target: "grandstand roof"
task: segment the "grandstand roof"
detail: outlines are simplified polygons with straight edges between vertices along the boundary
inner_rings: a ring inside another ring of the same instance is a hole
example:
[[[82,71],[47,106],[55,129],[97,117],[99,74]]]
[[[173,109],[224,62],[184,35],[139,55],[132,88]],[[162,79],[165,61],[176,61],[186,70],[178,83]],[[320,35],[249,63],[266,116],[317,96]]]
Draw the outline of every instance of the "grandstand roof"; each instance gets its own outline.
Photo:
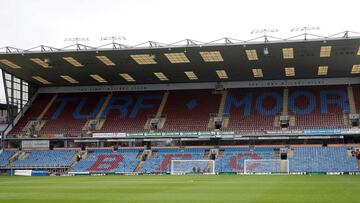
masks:
[[[79,44],[74,45],[76,49],[71,50],[40,46],[41,51],[18,51],[12,52],[8,46],[8,52],[0,53],[0,68],[12,74],[29,82],[42,86],[91,85],[100,85],[167,83],[207,82],[226,81],[271,80],[303,79],[312,78],[358,77],[360,73],[360,37],[349,38],[331,38],[304,40],[286,40],[254,42],[234,42],[226,38],[222,44],[218,42],[201,44],[187,39],[187,45],[166,45],[149,41],[151,47],[129,47],[114,43],[112,48],[95,48]]]

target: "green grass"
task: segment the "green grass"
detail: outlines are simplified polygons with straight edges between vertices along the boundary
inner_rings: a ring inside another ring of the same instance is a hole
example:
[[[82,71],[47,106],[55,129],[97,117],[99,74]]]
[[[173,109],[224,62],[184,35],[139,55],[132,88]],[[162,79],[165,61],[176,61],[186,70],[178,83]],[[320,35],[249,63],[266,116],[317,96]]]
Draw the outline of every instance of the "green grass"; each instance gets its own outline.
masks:
[[[211,176],[124,176],[80,177],[0,177],[0,203],[15,202],[28,203],[91,203],[100,202],[107,203],[118,202],[125,203],[129,202],[136,203],[154,202],[159,203],[173,203],[177,202],[194,203],[215,203],[222,202],[227,203],[238,202],[245,203],[249,202],[266,203],[320,203],[360,202],[360,194],[358,190],[360,187],[360,176],[239,176],[233,175]]]

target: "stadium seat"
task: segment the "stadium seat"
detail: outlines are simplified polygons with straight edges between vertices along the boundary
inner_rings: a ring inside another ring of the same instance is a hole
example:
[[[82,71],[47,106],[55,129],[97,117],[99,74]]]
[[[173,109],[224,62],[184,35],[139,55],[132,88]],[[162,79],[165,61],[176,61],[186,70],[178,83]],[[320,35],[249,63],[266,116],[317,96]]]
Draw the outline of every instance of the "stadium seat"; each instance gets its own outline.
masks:
[[[140,161],[141,160],[136,158],[141,149],[121,149],[115,152],[110,149],[95,149],[93,150],[89,150],[87,157],[82,159],[70,172],[78,172],[101,173],[128,173],[133,172]]]

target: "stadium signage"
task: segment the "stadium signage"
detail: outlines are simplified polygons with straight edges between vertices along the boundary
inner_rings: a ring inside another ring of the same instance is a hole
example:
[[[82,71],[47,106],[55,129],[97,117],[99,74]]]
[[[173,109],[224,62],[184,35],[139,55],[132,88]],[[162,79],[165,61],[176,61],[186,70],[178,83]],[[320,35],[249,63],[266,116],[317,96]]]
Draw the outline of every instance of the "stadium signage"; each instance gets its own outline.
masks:
[[[32,176],[32,170],[15,170],[14,175],[19,176]]]
[[[344,113],[349,112],[349,107],[346,89],[336,88],[328,88],[320,90],[318,95],[311,91],[303,90],[296,90],[291,92],[288,99],[290,113],[294,113],[297,115],[305,115],[318,110],[317,103],[319,103],[320,113],[329,113],[329,105],[335,105],[341,108]],[[282,104],[283,100],[281,92],[273,91],[259,93],[261,94],[250,93],[243,95],[239,93],[229,93],[227,97],[224,110],[224,114],[231,116],[232,111],[238,109],[243,109],[241,113],[245,116],[249,116],[256,113],[263,116],[273,116],[278,114],[282,109]],[[136,118],[139,112],[146,110],[156,110],[159,106],[159,102],[162,98],[163,94],[155,94],[148,93],[140,95],[118,95],[111,98],[104,110],[102,116],[107,117],[111,112],[115,112],[119,119]],[[89,101],[89,97],[73,96],[60,96],[57,101],[56,111],[50,116],[52,120],[58,119],[65,110],[68,105],[75,104],[76,107],[72,113],[73,118],[80,120],[87,120],[88,118],[95,117],[100,110],[106,99],[105,95],[99,99],[93,109],[89,109],[88,113],[83,113]],[[298,105],[299,99],[308,101],[303,105]],[[188,101],[184,101],[185,106]],[[191,111],[191,107],[187,110]]]
[[[140,133],[128,133],[127,132],[126,137],[169,137],[175,137],[179,136],[184,137],[208,137],[208,138],[213,137],[233,137],[237,134],[236,133],[235,131],[222,131],[218,132],[210,131],[204,131],[200,132],[160,132]]]
[[[75,143],[86,143],[99,142],[99,140],[97,140],[93,139],[95,140],[85,139],[83,140],[74,140]]]
[[[328,113],[329,111],[328,105],[336,105],[342,108],[343,112],[349,112],[349,105],[347,101],[347,92],[343,89],[325,89],[320,91],[320,98],[317,97],[313,92],[304,90],[300,90],[294,91],[290,94],[288,99],[289,107],[289,111],[298,115],[305,115],[314,112],[317,108],[317,100],[319,100],[321,113]],[[273,91],[269,91],[256,96],[255,94],[251,93],[247,94],[247,95],[229,94],[226,101],[224,112],[227,115],[231,115],[231,111],[234,107],[236,109],[243,108],[243,115],[248,116],[252,115],[254,113],[253,106],[258,114],[265,116],[272,116],[276,115],[281,112],[283,102],[282,93]],[[300,106],[296,103],[300,98],[307,100],[307,104],[304,106]],[[267,101],[273,105],[264,105]]]
[[[199,134],[196,132],[180,132],[180,134],[179,132],[180,136],[196,136]]]
[[[120,142],[118,141],[127,142],[134,142],[137,140],[133,139],[120,139],[122,140],[114,139],[108,139],[105,141],[110,142]]]
[[[93,133],[93,137],[96,138],[113,138],[122,137],[126,137],[126,133]]]
[[[49,148],[50,144],[49,140],[24,140],[21,142],[22,148]]]
[[[266,131],[266,134],[277,135],[283,135],[298,134],[303,134],[303,131],[297,130],[277,130],[275,131]]]
[[[289,139],[289,137],[279,136],[281,137],[258,137],[259,140],[278,140]]]
[[[341,134],[342,130],[341,132],[341,129],[318,129],[314,130],[305,130],[303,131],[305,135],[306,134],[328,134],[326,135],[335,134]]]
[[[172,141],[172,139],[166,138],[161,138],[163,139],[159,138],[161,139],[157,138],[159,139],[144,139],[144,141],[153,141],[164,142],[168,142]]]
[[[127,136],[131,137],[144,136],[144,133],[127,133]]]
[[[360,129],[343,129],[341,132],[341,134],[360,134]]]

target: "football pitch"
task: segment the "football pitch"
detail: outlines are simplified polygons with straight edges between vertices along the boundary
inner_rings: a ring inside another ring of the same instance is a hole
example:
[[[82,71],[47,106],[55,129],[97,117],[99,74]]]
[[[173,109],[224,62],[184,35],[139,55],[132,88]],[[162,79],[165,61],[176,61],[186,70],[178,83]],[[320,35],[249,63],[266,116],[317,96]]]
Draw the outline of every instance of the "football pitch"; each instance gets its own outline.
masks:
[[[178,202],[195,203],[199,202],[204,203],[227,203],[238,202],[245,203],[249,202],[256,203],[321,203],[360,202],[360,176],[242,176],[230,175],[210,176],[202,175],[168,176],[101,176],[87,177],[83,176],[75,177],[0,177],[0,203],[14,203],[18,202],[25,203],[109,203],[117,202],[126,203],[173,203]]]

